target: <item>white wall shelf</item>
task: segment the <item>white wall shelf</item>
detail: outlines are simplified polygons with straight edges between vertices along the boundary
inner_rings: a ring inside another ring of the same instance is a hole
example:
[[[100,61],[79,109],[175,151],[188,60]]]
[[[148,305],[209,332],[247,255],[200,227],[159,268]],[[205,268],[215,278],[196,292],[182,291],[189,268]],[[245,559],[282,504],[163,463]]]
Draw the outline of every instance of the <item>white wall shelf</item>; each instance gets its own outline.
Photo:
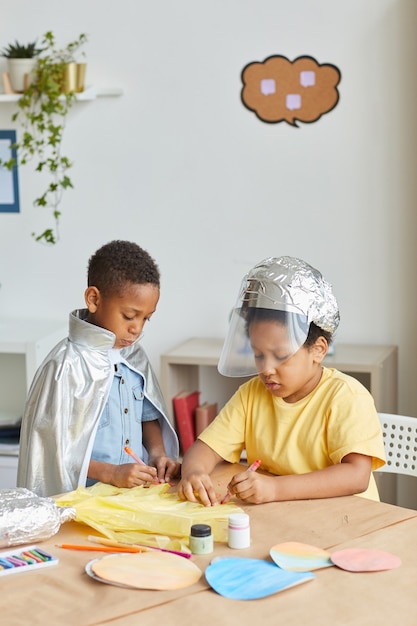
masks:
[[[91,101],[96,99],[99,97],[115,97],[123,95],[123,89],[121,88],[103,87],[89,86],[82,92],[76,94],[77,101]],[[2,93],[4,94],[0,94],[0,103],[9,103],[18,101],[22,94],[6,94]]]

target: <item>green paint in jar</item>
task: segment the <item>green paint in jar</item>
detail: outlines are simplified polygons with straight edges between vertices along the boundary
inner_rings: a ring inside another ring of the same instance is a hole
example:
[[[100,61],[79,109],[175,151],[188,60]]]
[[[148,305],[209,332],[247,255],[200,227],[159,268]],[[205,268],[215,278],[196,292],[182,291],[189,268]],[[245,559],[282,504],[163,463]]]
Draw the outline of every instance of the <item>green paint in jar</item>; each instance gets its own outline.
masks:
[[[205,554],[209,554],[213,552],[213,537],[210,525],[204,524],[196,524],[191,526],[190,533],[189,542],[189,546],[192,553],[198,555]]]

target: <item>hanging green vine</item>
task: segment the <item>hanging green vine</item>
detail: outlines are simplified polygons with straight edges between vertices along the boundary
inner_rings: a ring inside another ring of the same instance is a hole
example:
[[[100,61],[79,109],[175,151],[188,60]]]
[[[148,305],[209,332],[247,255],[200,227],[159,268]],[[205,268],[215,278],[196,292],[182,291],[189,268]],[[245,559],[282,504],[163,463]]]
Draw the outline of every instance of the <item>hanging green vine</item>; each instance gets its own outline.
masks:
[[[49,176],[49,184],[43,193],[33,201],[34,206],[51,209],[54,224],[39,234],[32,233],[36,240],[48,244],[55,244],[59,238],[59,220],[61,213],[59,207],[64,191],[74,187],[68,172],[73,165],[72,161],[62,153],[62,144],[67,114],[76,99],[75,92],[63,93],[64,75],[66,65],[75,60],[75,55],[88,39],[84,33],[64,48],[57,48],[53,32],[47,32],[41,42],[42,54],[38,59],[29,85],[18,100],[18,111],[13,114],[12,120],[21,123],[21,138],[12,147],[17,149],[17,161],[21,166],[33,161],[35,165],[35,171],[46,172]],[[11,170],[16,164],[16,160],[12,158],[0,164]]]

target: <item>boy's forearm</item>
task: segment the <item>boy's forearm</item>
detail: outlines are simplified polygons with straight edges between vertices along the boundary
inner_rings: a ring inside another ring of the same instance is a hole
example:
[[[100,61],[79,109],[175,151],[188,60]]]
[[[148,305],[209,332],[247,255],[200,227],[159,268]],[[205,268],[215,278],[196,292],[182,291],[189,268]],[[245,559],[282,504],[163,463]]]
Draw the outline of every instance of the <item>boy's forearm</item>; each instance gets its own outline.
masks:
[[[114,484],[112,483],[114,472],[114,465],[108,463],[92,460],[91,460],[89,465],[88,474],[88,478],[104,483],[109,484]]]
[[[182,463],[182,475],[183,477],[196,472],[209,474],[213,471],[215,467],[222,459],[216,452],[200,440],[196,440],[192,446],[187,450]]]
[[[369,458],[369,465],[366,459],[364,464],[360,467],[351,463],[344,462],[319,470],[305,474],[282,476],[277,476],[273,485],[273,500],[277,501],[335,497],[358,494],[363,492],[368,488],[370,476],[370,465],[371,461]]]
[[[222,459],[216,452],[200,440],[196,440],[193,444],[187,451],[184,457],[181,473],[181,480],[178,486],[178,494],[181,499],[199,502],[205,506],[211,506],[217,503],[217,495],[214,489],[210,475],[214,468]]]
[[[142,428],[142,432],[143,444],[147,451],[149,456],[165,456],[166,454],[165,448],[163,440],[161,428],[158,420],[154,420],[152,421],[143,422]]]

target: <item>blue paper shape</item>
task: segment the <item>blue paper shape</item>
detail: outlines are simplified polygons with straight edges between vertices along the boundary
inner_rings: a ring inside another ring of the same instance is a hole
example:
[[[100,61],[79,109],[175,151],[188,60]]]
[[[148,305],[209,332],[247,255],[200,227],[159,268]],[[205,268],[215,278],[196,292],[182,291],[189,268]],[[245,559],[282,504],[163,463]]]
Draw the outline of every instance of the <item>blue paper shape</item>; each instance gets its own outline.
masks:
[[[210,563],[205,572],[205,577],[210,586],[220,595],[237,600],[250,600],[262,598],[299,584],[306,582],[315,578],[314,574],[310,572],[293,572],[280,569],[276,564],[268,561],[247,558],[233,557],[220,559]]]

